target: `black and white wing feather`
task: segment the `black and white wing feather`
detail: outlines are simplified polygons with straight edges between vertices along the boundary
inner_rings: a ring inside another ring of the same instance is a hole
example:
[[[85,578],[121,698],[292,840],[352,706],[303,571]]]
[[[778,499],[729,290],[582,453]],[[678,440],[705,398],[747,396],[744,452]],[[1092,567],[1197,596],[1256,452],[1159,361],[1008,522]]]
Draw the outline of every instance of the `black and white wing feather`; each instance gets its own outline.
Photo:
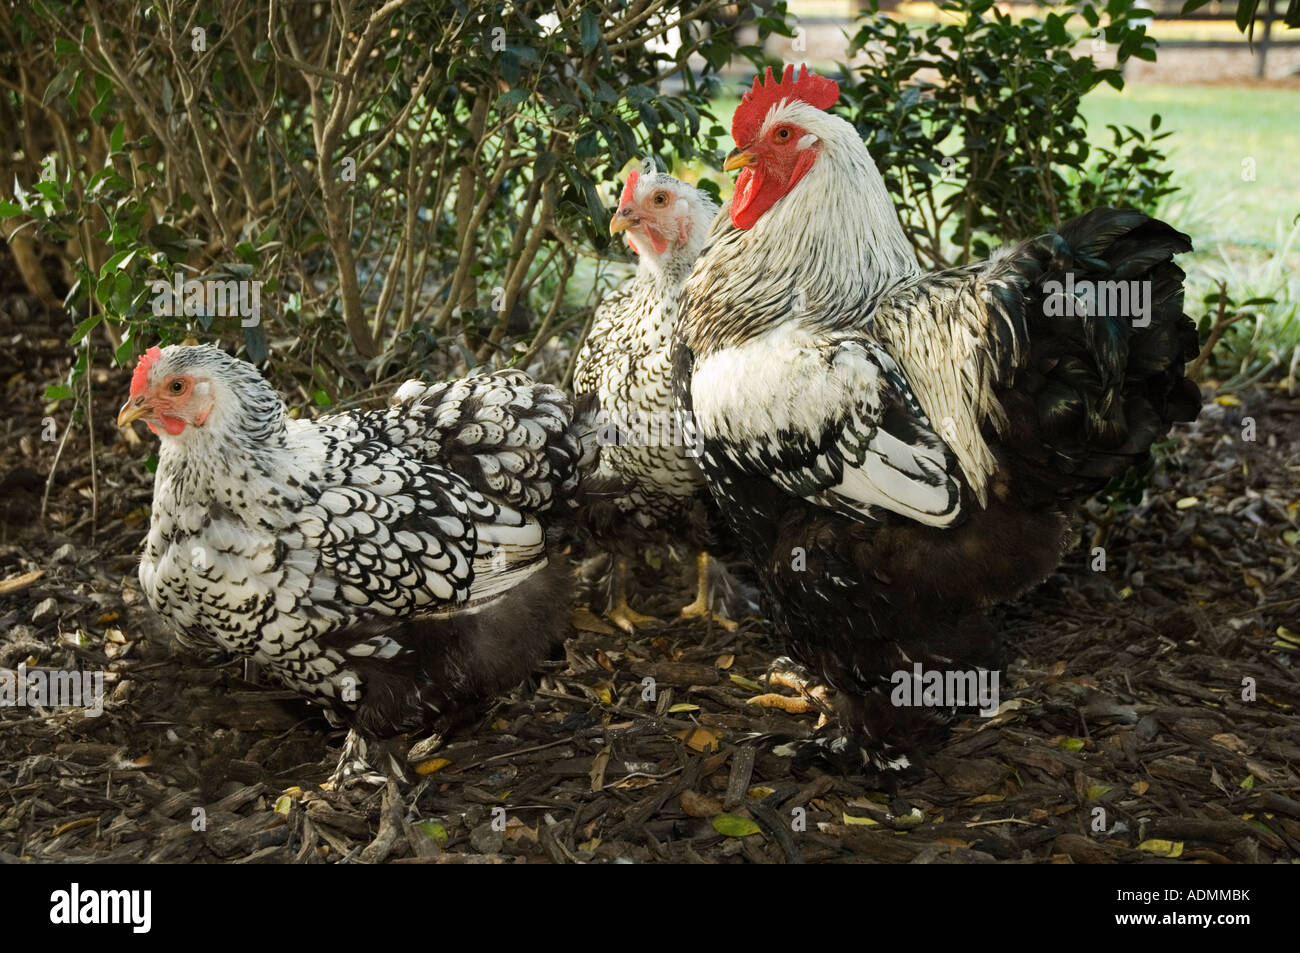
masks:
[[[733,348],[715,353],[696,366],[690,381],[689,406],[704,438],[705,470],[711,470],[710,454],[724,454],[740,471],[768,477],[788,492],[822,506],[859,518],[878,519],[890,513],[933,526],[950,526],[961,514],[962,485],[955,457],[930,424],[893,359],[878,345],[850,337],[816,341],[796,330],[783,329]]]

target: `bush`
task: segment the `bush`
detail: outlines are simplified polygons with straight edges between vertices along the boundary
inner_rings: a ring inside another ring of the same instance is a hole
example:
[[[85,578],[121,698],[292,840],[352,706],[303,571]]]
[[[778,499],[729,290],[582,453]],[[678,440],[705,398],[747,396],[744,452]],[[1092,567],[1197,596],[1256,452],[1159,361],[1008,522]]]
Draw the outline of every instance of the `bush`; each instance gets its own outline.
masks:
[[[850,117],[866,140],[899,207],[904,224],[922,261],[935,268],[987,257],[990,245],[1030,236],[1097,205],[1129,206],[1152,212],[1158,199],[1174,191],[1161,147],[1160,116],[1152,116],[1150,130],[1112,128],[1113,146],[1094,151],[1079,108],[1083,96],[1104,82],[1121,89],[1124,81],[1118,68],[1101,68],[1090,55],[1075,55],[1076,44],[1090,35],[1094,49],[1114,48],[1120,65],[1129,58],[1155,59],[1155,43],[1138,19],[1150,15],[1132,0],[1109,0],[1103,13],[1091,3],[1015,20],[994,6],[994,0],[944,0],[941,23],[914,26],[871,11],[864,15],[851,47],[868,58],[852,71],[843,91]]]
[[[42,0],[28,8],[0,7],[4,73],[18,78],[0,91],[1,188],[0,217],[38,227],[42,239],[60,244],[72,268],[65,304],[78,322],[72,340],[84,349],[107,343],[121,365],[150,344],[194,337],[238,342],[254,362],[275,353],[275,368],[324,405],[420,364],[432,375],[453,374],[481,361],[502,365],[531,357],[556,330],[580,330],[584,314],[565,297],[578,260],[607,252],[606,206],[614,200],[611,184],[630,159],[644,155],[696,157],[715,162],[722,128],[708,111],[718,69],[737,54],[757,59],[759,48],[740,46],[724,0],[638,0],[629,4],[575,4],[561,17],[550,3],[447,0],[319,7],[346,16],[320,15],[313,5],[237,0],[174,7],[143,2],[66,4]],[[216,312],[211,295],[176,316],[154,314],[161,290],[179,272],[212,288],[258,289],[261,313],[256,324]],[[747,12],[760,31],[785,30],[783,2]],[[698,74],[685,67],[693,53],[704,61]],[[95,360],[83,353],[73,377]],[[51,395],[72,394],[74,379]]]

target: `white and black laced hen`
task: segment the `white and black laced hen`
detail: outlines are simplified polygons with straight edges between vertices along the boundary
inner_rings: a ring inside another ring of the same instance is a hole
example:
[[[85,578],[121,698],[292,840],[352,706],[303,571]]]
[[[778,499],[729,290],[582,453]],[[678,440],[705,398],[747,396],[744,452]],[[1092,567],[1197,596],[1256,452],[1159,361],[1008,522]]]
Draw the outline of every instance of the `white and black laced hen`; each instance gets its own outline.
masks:
[[[610,235],[621,233],[639,259],[636,274],[601,304],[575,366],[574,387],[580,398],[593,394],[615,440],[605,441],[596,478],[613,481],[625,490],[589,506],[582,520],[595,542],[614,553],[613,592],[608,617],[627,632],[653,619],[631,610],[626,599],[627,558],[639,547],[671,537],[684,539],[696,550],[699,575],[697,599],[682,610],[683,617],[711,616],[728,629],[736,624],[711,610],[708,551],[723,524],[689,448],[682,439],[672,392],[670,352],[681,292],[719,208],[705,192],[647,166],[629,174],[610,225]]]
[[[592,462],[594,435],[561,391],[511,370],[429,385],[411,380],[398,390],[387,409],[295,420],[256,368],[211,346],[150,348],[138,365],[118,425],[142,418],[161,439],[150,528],[138,575],[150,605],[178,629],[183,645],[218,648],[259,662],[279,681],[322,706],[351,731],[333,781],[365,771],[367,743],[412,732],[446,730],[495,695],[516,685],[565,633],[571,577],[547,546],[546,524],[572,513],[582,467]]]

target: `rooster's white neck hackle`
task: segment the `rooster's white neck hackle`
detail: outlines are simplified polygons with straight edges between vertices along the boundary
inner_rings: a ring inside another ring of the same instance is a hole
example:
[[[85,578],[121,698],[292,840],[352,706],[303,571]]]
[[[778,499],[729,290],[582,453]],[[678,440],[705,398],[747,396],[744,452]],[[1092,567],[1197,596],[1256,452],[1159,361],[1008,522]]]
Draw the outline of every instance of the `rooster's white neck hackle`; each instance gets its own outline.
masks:
[[[736,228],[725,213],[715,220],[704,256],[687,283],[687,294],[695,301],[702,295],[716,296],[723,307],[692,311],[683,318],[681,333],[698,358],[719,348],[751,338],[803,313],[829,321],[849,303],[875,302],[892,287],[922,272],[879,171],[852,124],[801,101],[786,101],[771,109],[760,136],[777,123],[788,122],[803,128],[821,152],[809,171],[748,230]]]

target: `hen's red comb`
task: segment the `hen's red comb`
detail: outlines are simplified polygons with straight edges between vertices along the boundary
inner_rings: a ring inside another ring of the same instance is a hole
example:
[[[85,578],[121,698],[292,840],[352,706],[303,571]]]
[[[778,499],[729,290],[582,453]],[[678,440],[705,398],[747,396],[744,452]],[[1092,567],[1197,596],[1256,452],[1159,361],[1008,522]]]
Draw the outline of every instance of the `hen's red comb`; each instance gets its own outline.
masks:
[[[130,391],[130,396],[134,398],[143,394],[147,387],[150,368],[161,356],[161,351],[158,345],[150,348],[141,356],[133,373]]]
[[[619,201],[620,208],[628,204],[633,201],[635,187],[639,177],[639,170],[632,170],[629,174],[627,179]]]
[[[746,146],[754,139],[770,109],[782,100],[793,99],[800,100],[822,110],[829,109],[839,98],[839,87],[835,81],[808,71],[806,64],[801,65],[798,77],[794,79],[794,65],[789,63],[785,68],[780,81],[775,81],[772,69],[768,67],[762,81],[756,76],[752,89],[744,94],[732,120],[732,138],[738,147]]]

